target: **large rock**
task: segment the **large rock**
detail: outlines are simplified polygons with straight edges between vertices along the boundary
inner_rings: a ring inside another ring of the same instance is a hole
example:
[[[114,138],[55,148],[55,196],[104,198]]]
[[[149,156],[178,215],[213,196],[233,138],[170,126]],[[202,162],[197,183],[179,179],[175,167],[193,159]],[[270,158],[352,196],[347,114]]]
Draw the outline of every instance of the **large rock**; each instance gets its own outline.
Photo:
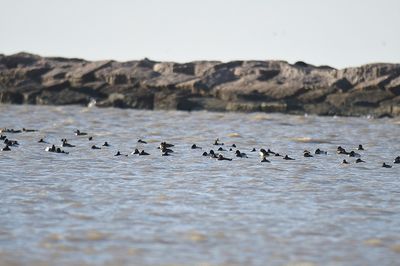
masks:
[[[399,107],[400,85],[400,64],[372,64],[339,70],[326,66],[316,66],[300,61],[292,65],[284,61],[271,60],[263,61],[235,61],[229,62],[207,61],[195,61],[186,63],[158,62],[146,58],[141,60],[124,62],[109,61],[99,61],[91,62],[76,58],[42,57],[26,53],[19,53],[14,55],[0,55],[0,101],[4,103],[55,104],[86,104],[95,99],[98,106],[110,106],[124,108],[193,110],[282,112],[299,114],[306,113],[322,115],[371,115],[379,117],[400,115]]]

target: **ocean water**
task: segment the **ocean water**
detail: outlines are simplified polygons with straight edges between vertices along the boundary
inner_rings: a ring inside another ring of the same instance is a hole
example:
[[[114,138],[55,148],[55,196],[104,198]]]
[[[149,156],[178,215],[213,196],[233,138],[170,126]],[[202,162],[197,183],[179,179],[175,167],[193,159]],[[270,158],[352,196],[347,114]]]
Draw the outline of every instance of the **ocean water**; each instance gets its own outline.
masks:
[[[5,133],[10,139],[17,140],[21,145],[7,152],[0,151],[0,265],[400,265],[400,165],[393,164],[394,158],[400,155],[400,119],[359,118],[302,116],[258,113],[231,113],[156,111],[87,108],[76,106],[30,106],[0,105],[0,127],[19,129],[23,127],[37,129],[37,132],[13,134]],[[224,148],[228,150],[233,143],[249,158],[238,158],[230,151],[221,152],[233,161],[220,161],[202,156],[202,152],[219,147],[212,145],[216,138],[225,143]],[[280,157],[270,157],[271,163],[261,163],[258,153],[251,152],[252,148],[268,148],[296,159],[287,162]],[[60,138],[66,138],[76,148],[62,148],[70,154],[59,154],[44,151],[47,144],[37,143],[41,137],[51,144],[61,145]],[[359,151],[366,163],[354,164],[355,159],[336,154],[336,148],[340,145],[348,150],[356,149],[362,143],[366,151]],[[175,144],[173,156],[163,157],[157,148],[161,140]],[[313,151],[317,148],[327,150],[328,154],[307,158],[303,157],[303,149]],[[72,134],[76,128],[88,133],[94,140]],[[129,155],[137,147],[151,154],[148,156]],[[389,169],[381,168],[383,161],[394,166]],[[137,144],[138,138],[146,140],[149,144]],[[195,142],[202,150],[189,149]],[[100,146],[101,150],[91,150],[92,145]],[[113,156],[118,151],[129,156]],[[349,160],[349,165],[340,164],[343,159]],[[101,146],[106,140],[111,147]]]

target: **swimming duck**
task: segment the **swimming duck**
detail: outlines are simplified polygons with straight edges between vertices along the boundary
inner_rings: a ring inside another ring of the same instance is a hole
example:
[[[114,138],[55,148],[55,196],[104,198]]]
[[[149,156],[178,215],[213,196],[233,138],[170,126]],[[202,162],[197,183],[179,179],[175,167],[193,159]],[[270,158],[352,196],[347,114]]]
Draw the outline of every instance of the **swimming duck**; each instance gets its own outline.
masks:
[[[311,153],[307,150],[306,149],[303,153],[303,156],[306,157],[313,157],[313,155],[311,155]]]
[[[135,150],[130,154],[139,154],[140,153],[138,149],[136,147]]]
[[[161,142],[159,147],[157,148],[162,149],[163,147],[167,148],[170,148],[176,146],[174,145],[169,143],[163,142]]]
[[[217,158],[217,160],[223,160],[232,161],[232,159],[231,158],[227,158],[225,157],[221,154],[219,154]]]
[[[90,148],[93,149],[100,149],[102,148],[95,146],[97,145],[94,145]]]
[[[212,158],[216,158],[219,157],[215,154],[214,150],[210,150],[208,155]]]
[[[103,143],[105,144],[101,145],[107,147],[110,146],[107,141]]]
[[[249,157],[245,154],[247,153],[241,153],[240,150],[236,150],[235,155],[236,153],[236,157],[243,158],[247,158]]]
[[[60,146],[65,147],[75,147],[75,145],[69,144],[66,139],[62,139],[62,145]]]
[[[92,141],[93,139],[93,137],[91,136],[87,138],[89,139],[87,140]]]
[[[17,130],[4,128],[5,129],[1,129],[0,132],[1,133],[19,133],[23,132],[21,130]]]
[[[128,157],[127,153],[126,155],[120,153],[120,151],[116,151],[118,152],[113,156],[123,156]]]
[[[352,151],[348,153],[348,156],[351,157],[355,157],[360,158],[361,156],[361,155],[353,151]]]
[[[220,148],[219,146],[218,151],[227,151],[221,147]]]
[[[142,151],[138,154],[141,156],[142,156],[151,155],[143,150],[140,150]]]
[[[48,143],[42,139],[44,138],[42,138],[37,142],[40,143]]]
[[[364,163],[366,162],[361,159],[359,157],[356,161],[356,163]]]
[[[347,155],[350,153],[348,152],[343,148],[340,146],[338,146],[337,151],[338,154],[343,154]]]
[[[202,148],[198,146],[195,144],[194,143],[191,147],[191,149],[202,149]]]
[[[288,156],[289,155],[284,155],[286,156],[282,159],[287,160],[295,160],[295,159]]]
[[[45,151],[51,152],[55,152],[56,150],[56,149],[55,145],[50,146],[52,147],[47,147],[46,146]]]
[[[363,146],[361,145],[363,144],[359,144],[358,146],[358,150],[364,150]]]
[[[270,161],[265,158],[267,157],[262,157],[264,158],[260,161],[262,162],[266,162],[270,163]]]
[[[0,140],[3,140],[7,138],[6,135],[0,135]]]
[[[214,142],[213,146],[214,145],[224,145],[224,143],[220,143],[219,140],[219,138],[217,138]]]
[[[342,162],[342,164],[349,164],[349,162],[348,162],[344,159]]]
[[[18,141],[14,140],[10,140],[6,138],[4,141],[5,144],[9,146],[17,146],[19,145]]]
[[[256,149],[254,148],[250,151],[252,152],[256,152]]]
[[[88,134],[84,132],[81,132],[81,131],[77,129],[74,133],[75,133],[76,136],[83,136]]]
[[[315,154],[319,154],[317,155],[322,154],[326,155],[327,153],[327,151],[320,150],[318,147],[315,151]]]
[[[392,166],[387,164],[384,162],[382,165],[383,168],[392,168]]]
[[[60,153],[69,154],[69,152],[66,152],[62,150],[59,148],[58,147],[55,151],[56,153]]]
[[[7,144],[3,149],[2,147],[2,151],[11,151],[11,150]]]
[[[396,157],[393,163],[398,164],[400,163],[400,156]]]
[[[27,132],[35,132],[38,130],[32,129],[30,129],[22,128],[22,131]]]
[[[259,151],[259,153],[260,157],[264,157],[269,156],[269,154],[265,149],[261,148]]]
[[[167,153],[172,153],[175,152],[171,149],[164,147],[160,149],[162,153],[169,152]]]
[[[230,146],[236,148],[236,144],[233,144]]]
[[[143,139],[140,139],[137,141],[138,143],[147,144],[147,142],[142,140]]]

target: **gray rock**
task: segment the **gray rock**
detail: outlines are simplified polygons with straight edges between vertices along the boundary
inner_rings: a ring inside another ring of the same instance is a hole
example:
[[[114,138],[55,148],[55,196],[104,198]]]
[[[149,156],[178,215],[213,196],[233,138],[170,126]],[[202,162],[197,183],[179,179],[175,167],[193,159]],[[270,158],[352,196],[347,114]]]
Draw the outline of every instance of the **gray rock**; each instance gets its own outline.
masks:
[[[147,59],[126,62],[102,61],[91,62],[76,58],[42,57],[26,53],[20,53],[13,55],[0,55],[0,99],[1,103],[58,104],[86,104],[95,98],[98,107],[117,107],[124,108],[194,110],[261,112],[279,112],[300,114],[305,113],[321,115],[372,115],[377,117],[400,116],[400,64],[372,64],[338,70],[327,66],[316,66],[300,61],[292,65],[284,61],[234,61],[230,62],[206,61],[197,61],[185,63],[165,62],[158,62]]]

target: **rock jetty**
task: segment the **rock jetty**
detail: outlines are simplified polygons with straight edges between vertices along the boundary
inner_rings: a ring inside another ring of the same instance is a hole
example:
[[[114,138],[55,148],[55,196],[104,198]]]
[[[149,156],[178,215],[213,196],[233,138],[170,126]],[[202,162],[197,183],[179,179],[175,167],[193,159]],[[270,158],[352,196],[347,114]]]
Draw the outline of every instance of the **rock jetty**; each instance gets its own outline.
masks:
[[[79,104],[84,105],[91,103],[101,107],[137,108],[144,109],[209,110],[209,111],[276,112],[296,114],[304,114],[354,116],[392,117],[400,115],[400,64],[379,63],[350,68],[338,69],[327,66],[314,66],[301,61],[293,64],[283,61],[233,61],[229,62],[209,61],[196,61],[187,63],[159,62],[147,59],[124,62],[110,60],[93,62],[75,58],[43,57],[27,53],[20,53],[11,55],[0,55],[0,103],[59,105]]]

